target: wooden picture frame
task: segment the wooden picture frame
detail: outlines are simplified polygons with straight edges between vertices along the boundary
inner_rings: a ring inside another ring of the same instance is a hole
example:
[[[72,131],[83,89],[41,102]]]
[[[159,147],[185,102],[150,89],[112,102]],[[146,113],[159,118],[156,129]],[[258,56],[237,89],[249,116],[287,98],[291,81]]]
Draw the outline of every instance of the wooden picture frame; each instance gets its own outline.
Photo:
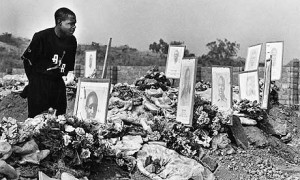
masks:
[[[259,65],[260,56],[261,54],[262,44],[263,43],[259,44],[248,47],[247,54],[246,62],[245,63],[245,67],[244,71],[248,71],[257,70]]]
[[[193,113],[194,102],[195,88],[196,77],[197,67],[197,62],[196,58],[187,58],[182,60],[181,65],[181,69],[182,75],[180,76],[179,91],[178,98],[177,111],[176,120],[186,125],[192,125]]]
[[[174,79],[179,79],[180,77],[181,66],[181,62],[183,58],[185,49],[185,46],[181,45],[170,45],[168,51],[168,55],[166,65],[165,74],[167,78]]]
[[[264,79],[263,96],[262,95],[261,109],[266,109],[267,111],[269,104],[269,97],[271,81],[271,76],[272,62],[270,58],[269,60],[267,60],[265,64]]]
[[[86,78],[91,76],[96,73],[96,61],[97,51],[95,50],[89,50],[85,51],[85,66],[84,77]]]
[[[282,41],[276,41],[274,42],[267,42],[266,45],[266,60],[268,59],[272,59],[271,77],[271,81],[280,80],[281,78],[283,63],[284,44],[284,42]]]
[[[258,71],[244,71],[246,72],[241,72],[239,75],[239,92],[240,98],[241,100],[246,99],[252,101],[257,101],[258,104],[260,101],[259,90],[259,86]]]
[[[228,110],[232,109],[232,67],[224,66],[213,66],[212,69],[212,95],[211,100],[212,104],[217,106],[221,110]]]
[[[77,86],[77,90],[73,114],[80,119],[85,120],[95,120],[101,123],[106,123],[108,104],[110,89],[111,84],[109,79],[97,79],[83,78],[79,78],[78,84]]]

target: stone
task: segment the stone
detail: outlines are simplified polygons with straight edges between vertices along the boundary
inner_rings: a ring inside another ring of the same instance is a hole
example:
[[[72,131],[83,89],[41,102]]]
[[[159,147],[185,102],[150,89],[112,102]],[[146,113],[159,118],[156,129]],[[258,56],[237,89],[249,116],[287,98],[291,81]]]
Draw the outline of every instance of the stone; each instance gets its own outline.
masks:
[[[64,172],[61,174],[61,180],[80,180],[78,179],[72,175],[68,173]]]
[[[0,159],[5,160],[12,154],[12,149],[11,145],[7,142],[5,141],[1,141],[0,144]]]
[[[41,160],[42,160],[47,157],[50,153],[50,150],[40,150],[42,151],[37,150],[36,152],[29,154],[23,156],[20,162],[20,164],[24,164],[28,163],[39,164]]]
[[[37,179],[42,180],[57,180],[59,179],[51,178],[42,172],[40,170],[38,173],[39,178]]]
[[[9,179],[16,179],[18,176],[17,171],[11,166],[4,161],[2,160],[0,160],[0,174],[2,174],[8,178]]]
[[[217,161],[213,158],[208,155],[205,155],[200,161],[202,165],[203,165],[208,168],[211,172],[215,172],[216,168],[217,170],[218,165]]]
[[[269,113],[269,116],[262,121],[260,123],[260,128],[269,134],[281,136],[285,136],[288,132],[287,124],[288,117],[281,111],[283,110],[277,107],[275,107],[271,109]]]
[[[37,151],[38,149],[39,151],[38,146],[34,140],[33,139],[25,143],[22,147],[16,146],[13,147],[13,152],[17,154],[24,155],[33,153]]]
[[[239,117],[242,125],[248,125],[253,126],[257,125],[257,121],[249,118],[243,117]]]
[[[291,163],[295,163],[295,164],[300,162],[299,160],[300,160],[299,152],[298,152],[297,148],[295,148],[284,143],[279,139],[275,137],[271,136],[268,137],[269,146],[271,147],[270,150],[271,153],[275,153],[276,154],[287,161]]]
[[[263,132],[262,130],[255,126],[245,126],[244,129],[245,134],[246,134],[248,139],[250,143],[254,145],[256,147],[266,147],[268,145],[268,141],[266,136]]]
[[[242,149],[247,149],[249,146],[249,142],[247,136],[244,131],[244,129],[238,116],[233,115],[232,122],[233,120],[233,124],[234,125],[230,126],[230,129],[232,133],[236,143],[238,146],[244,148]]]

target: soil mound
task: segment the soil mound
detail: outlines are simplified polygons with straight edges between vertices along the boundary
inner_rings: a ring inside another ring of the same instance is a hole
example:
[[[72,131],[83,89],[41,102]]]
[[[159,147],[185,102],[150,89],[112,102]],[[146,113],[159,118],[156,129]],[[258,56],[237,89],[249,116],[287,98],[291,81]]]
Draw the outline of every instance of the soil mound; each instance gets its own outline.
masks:
[[[3,117],[11,117],[19,121],[23,121],[22,122],[26,120],[28,116],[27,99],[25,99],[21,98],[19,94],[12,93],[3,98],[0,102],[0,119],[3,119]]]

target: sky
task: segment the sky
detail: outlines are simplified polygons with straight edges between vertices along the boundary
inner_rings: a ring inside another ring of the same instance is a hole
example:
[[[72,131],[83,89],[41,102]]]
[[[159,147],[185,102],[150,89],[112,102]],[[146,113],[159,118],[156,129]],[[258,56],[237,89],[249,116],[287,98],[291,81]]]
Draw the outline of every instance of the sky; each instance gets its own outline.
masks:
[[[265,55],[265,42],[284,41],[284,64],[295,58],[300,58],[300,0],[62,0],[0,0],[0,33],[8,32],[18,36],[31,39],[34,33],[47,28],[54,26],[54,12],[61,7],[67,7],[74,11],[77,17],[77,28],[75,33],[78,43],[85,44],[91,44],[91,42],[97,42],[101,44],[107,44],[109,38],[112,38],[112,46],[126,45],[143,51],[148,49],[150,43],[157,42],[161,38],[168,43],[172,41],[183,41],[187,48],[193,53],[200,55],[207,53],[206,44],[217,39],[226,39],[240,44],[239,56],[246,58],[248,47],[257,44],[263,43],[263,46],[260,61],[264,61]]]

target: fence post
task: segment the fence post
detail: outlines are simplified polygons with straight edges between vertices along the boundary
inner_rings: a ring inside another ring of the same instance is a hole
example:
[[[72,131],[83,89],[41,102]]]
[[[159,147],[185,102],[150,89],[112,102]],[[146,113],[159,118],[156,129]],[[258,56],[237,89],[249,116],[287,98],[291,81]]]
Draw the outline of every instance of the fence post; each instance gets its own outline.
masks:
[[[113,66],[112,69],[112,84],[117,84],[118,76],[118,70],[117,66]]]
[[[78,63],[75,67],[75,77],[77,77],[77,78],[81,76],[81,65],[78,65]]]
[[[298,88],[299,82],[298,84],[299,80],[299,61],[295,61],[293,62],[292,79],[292,87],[293,99],[292,101],[295,108],[298,109],[299,107],[299,95]]]

